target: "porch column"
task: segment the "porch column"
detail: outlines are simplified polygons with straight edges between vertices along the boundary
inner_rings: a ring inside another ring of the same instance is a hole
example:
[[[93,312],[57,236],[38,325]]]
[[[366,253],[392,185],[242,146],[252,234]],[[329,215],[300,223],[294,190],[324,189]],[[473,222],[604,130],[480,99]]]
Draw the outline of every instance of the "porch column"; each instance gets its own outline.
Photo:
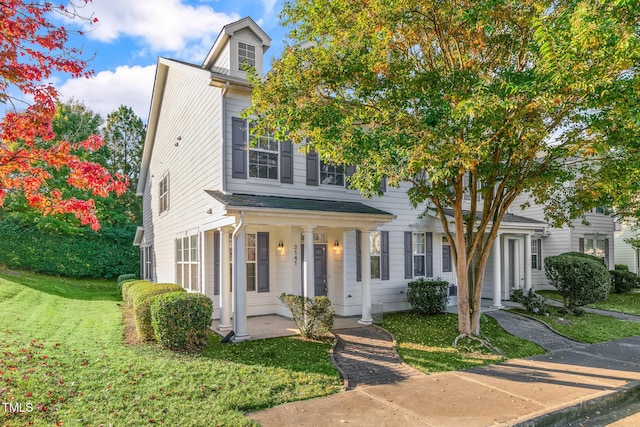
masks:
[[[370,230],[362,229],[361,232],[361,261],[362,265],[361,276],[362,311],[362,317],[357,323],[368,325],[372,324],[373,320],[371,314],[371,269],[370,246]]]
[[[305,297],[312,298],[315,296],[315,282],[314,259],[314,227],[310,226],[304,228],[304,260],[303,262],[304,278],[303,288]]]
[[[231,291],[229,254],[230,250],[229,239],[229,229],[220,228],[218,229],[220,236],[219,248],[220,254],[220,276],[219,280],[220,286],[220,305],[221,309],[220,318],[220,322],[217,328],[221,331],[224,331],[232,329],[231,319],[232,307]]]
[[[502,254],[501,245],[501,234],[498,234],[493,243],[492,252],[492,257],[494,262],[493,269],[493,301],[492,308],[503,308],[501,294],[502,290],[501,275],[502,269],[501,258]]]
[[[235,235],[233,243],[233,255],[234,259],[233,266],[234,270],[233,277],[233,295],[234,303],[233,328],[235,335],[232,341],[236,342],[248,340],[251,338],[248,334],[247,329],[247,318],[246,263],[246,231],[242,226]]]
[[[525,234],[524,251],[524,287],[527,291],[532,288],[531,278],[532,274],[531,255],[531,234]]]

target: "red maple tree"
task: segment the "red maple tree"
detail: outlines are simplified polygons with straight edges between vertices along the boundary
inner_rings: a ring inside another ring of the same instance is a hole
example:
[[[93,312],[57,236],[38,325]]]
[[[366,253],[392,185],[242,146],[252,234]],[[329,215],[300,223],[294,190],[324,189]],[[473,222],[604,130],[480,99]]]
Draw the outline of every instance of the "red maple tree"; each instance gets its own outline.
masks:
[[[0,123],[0,207],[8,192],[19,191],[23,192],[31,206],[38,209],[44,214],[70,213],[96,231],[101,226],[96,216],[94,200],[90,196],[106,197],[112,192],[123,194],[128,184],[126,177],[109,174],[104,167],[96,163],[83,160],[76,154],[79,150],[93,151],[104,145],[101,136],[94,135],[79,144],[56,140],[52,127],[58,93],[53,85],[46,82],[54,72],[68,73],[74,78],[89,77],[94,73],[87,69],[87,62],[82,59],[82,51],[68,46],[70,30],[51,21],[54,12],[66,17],[96,22],[96,18],[82,17],[77,9],[83,3],[55,6],[48,2],[37,2],[26,0],[0,0],[0,104],[4,104],[5,114]],[[64,198],[61,190],[48,185],[52,168],[64,171],[67,176],[67,185],[87,191],[88,199]],[[85,4],[92,0],[81,0]]]

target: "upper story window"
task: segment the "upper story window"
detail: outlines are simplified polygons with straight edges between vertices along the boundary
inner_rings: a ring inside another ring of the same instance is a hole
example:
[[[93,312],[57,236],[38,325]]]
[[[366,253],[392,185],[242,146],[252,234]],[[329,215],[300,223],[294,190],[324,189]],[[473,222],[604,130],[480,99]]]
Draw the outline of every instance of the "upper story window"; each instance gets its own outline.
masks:
[[[345,173],[343,165],[338,165],[327,162],[320,160],[320,180],[321,184],[330,185],[340,186],[344,187],[345,183]]]
[[[159,186],[159,213],[163,213],[169,209],[169,174],[168,172],[163,175],[160,181]]]
[[[254,67],[256,66],[256,50],[255,46],[242,42],[238,42],[238,69],[243,72],[245,66]]]
[[[278,172],[279,156],[279,147],[278,142],[274,139],[273,135],[255,135],[249,134],[250,141],[249,154],[248,158],[249,164],[249,177],[278,180],[279,176]]]

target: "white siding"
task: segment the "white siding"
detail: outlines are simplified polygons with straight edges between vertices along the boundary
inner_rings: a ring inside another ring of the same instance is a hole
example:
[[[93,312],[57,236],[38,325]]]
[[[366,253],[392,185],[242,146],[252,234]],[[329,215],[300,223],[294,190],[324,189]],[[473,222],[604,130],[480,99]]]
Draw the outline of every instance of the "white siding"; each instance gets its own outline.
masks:
[[[629,223],[623,222],[620,226],[620,230],[615,231],[614,235],[615,243],[615,264],[620,264],[627,265],[631,272],[638,273],[638,267],[637,263],[638,259],[637,252],[632,246],[625,242],[625,239],[634,238],[638,238],[638,233],[632,229]]]
[[[154,252],[155,280],[161,282],[175,282],[175,270],[174,240],[179,236],[198,232],[199,226],[210,219],[206,212],[210,205],[210,198],[204,193],[204,189],[221,189],[221,177],[218,154],[221,150],[220,115],[221,100],[220,90],[209,86],[208,72],[191,73],[170,67],[168,74],[149,170],[149,176],[144,198],[145,212],[144,219],[145,235],[151,231],[153,236]],[[170,209],[158,215],[158,184],[164,173],[169,173]]]

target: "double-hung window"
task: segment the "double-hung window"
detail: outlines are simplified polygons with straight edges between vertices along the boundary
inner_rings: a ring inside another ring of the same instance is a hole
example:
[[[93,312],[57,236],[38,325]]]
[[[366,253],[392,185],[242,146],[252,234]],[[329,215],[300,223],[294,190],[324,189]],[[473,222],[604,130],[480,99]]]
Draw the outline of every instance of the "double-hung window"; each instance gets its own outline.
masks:
[[[539,240],[537,239],[532,239],[531,242],[531,268],[535,270],[536,269],[538,269],[539,264],[540,260],[538,258],[539,244]]]
[[[328,162],[321,160],[320,165],[320,180],[321,184],[327,185],[331,185],[344,187],[345,183],[345,173],[343,165],[338,165]]]
[[[426,238],[425,233],[417,232],[413,234],[413,240],[412,244],[413,250],[413,277],[424,277],[426,273]]]
[[[257,237],[255,233],[248,233],[246,236],[246,275],[247,291],[256,291],[257,275]]]
[[[238,42],[238,70],[244,71],[244,66],[255,67],[256,63],[256,46],[241,42]]]
[[[249,157],[249,176],[253,178],[259,178],[276,180],[279,179],[278,169],[279,159],[279,145],[272,134],[264,135],[252,135],[250,132]]]
[[[198,235],[192,235],[176,239],[176,283],[186,289],[193,291],[199,291],[198,273],[199,269],[198,244]]]
[[[159,213],[163,213],[169,209],[169,174],[167,171],[162,177],[159,183],[159,194],[158,198],[159,202]]]
[[[605,239],[595,238],[585,238],[584,243],[584,253],[595,256],[600,258],[605,259],[606,254],[605,247]]]

